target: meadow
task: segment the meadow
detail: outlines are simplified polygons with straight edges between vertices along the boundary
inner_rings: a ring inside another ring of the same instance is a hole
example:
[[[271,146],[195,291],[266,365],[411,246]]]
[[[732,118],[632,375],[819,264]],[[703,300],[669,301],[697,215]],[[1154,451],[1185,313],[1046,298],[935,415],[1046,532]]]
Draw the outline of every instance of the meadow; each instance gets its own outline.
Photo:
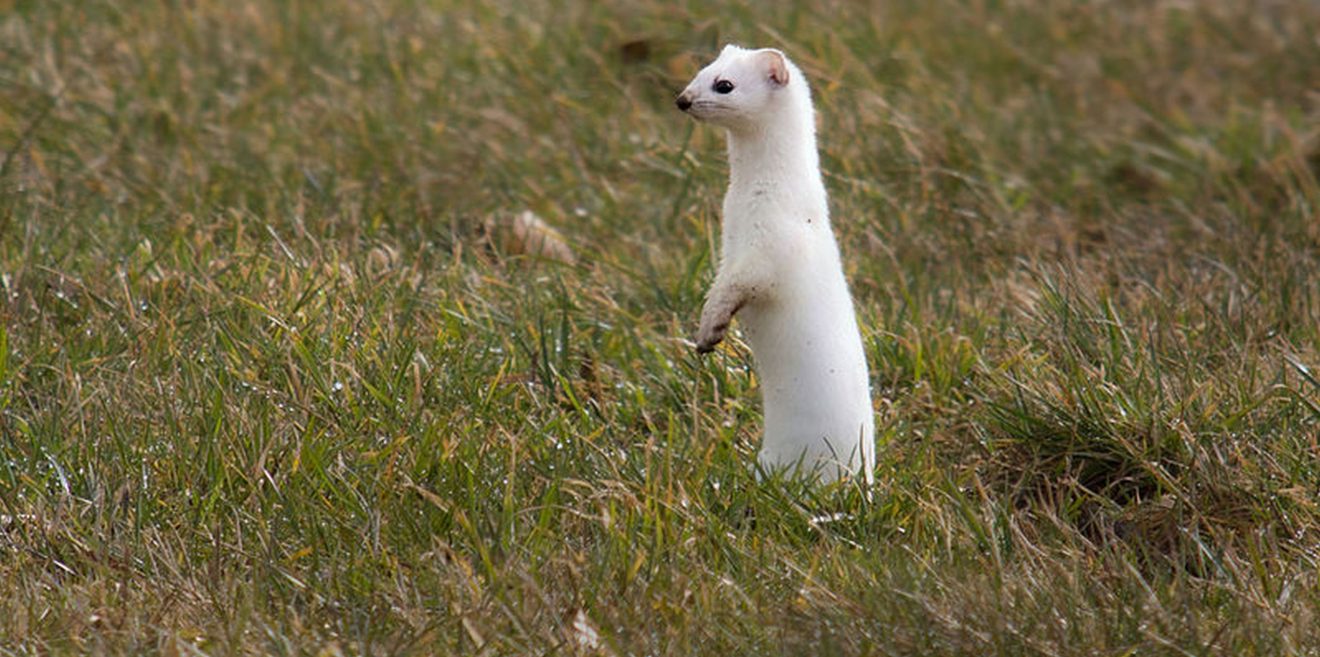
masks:
[[[929,655],[1320,655],[1320,7],[1313,2],[976,0],[857,2],[467,2],[444,0],[0,0],[0,654]],[[827,188],[870,359],[879,446],[875,489],[758,479],[752,468],[762,419],[750,354],[735,334],[712,356],[696,358],[690,340],[713,268],[726,170],[722,135],[676,112],[672,98],[724,42],[782,47],[813,82]],[[563,239],[555,250],[531,248],[510,222],[530,210]]]

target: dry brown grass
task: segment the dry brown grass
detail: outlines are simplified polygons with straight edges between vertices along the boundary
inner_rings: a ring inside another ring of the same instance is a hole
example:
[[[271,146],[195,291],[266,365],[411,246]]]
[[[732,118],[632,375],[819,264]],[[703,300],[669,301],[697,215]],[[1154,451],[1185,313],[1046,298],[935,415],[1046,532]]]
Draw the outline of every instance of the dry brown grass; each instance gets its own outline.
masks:
[[[0,2],[0,652],[11,653],[1126,655],[1320,655],[1320,376],[1320,187],[1320,14],[1311,2],[915,2],[802,4],[330,2]],[[792,482],[758,482],[749,470],[761,422],[747,352],[737,346],[700,361],[686,344],[710,269],[724,169],[721,135],[694,127],[671,109],[673,91],[725,40],[783,46],[815,82],[827,183],[868,342],[882,450],[872,502],[851,488],[811,492]],[[529,209],[564,237],[577,262],[521,255],[488,229]]]

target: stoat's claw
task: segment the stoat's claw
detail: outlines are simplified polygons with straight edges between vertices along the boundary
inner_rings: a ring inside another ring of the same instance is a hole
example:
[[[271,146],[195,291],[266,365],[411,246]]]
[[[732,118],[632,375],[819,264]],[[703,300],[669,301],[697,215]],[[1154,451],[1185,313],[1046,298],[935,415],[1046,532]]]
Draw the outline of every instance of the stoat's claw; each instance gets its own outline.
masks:
[[[728,322],[724,322],[709,328],[703,327],[699,332],[696,349],[699,354],[703,354],[712,352],[717,344],[723,340],[727,332],[729,326]]]

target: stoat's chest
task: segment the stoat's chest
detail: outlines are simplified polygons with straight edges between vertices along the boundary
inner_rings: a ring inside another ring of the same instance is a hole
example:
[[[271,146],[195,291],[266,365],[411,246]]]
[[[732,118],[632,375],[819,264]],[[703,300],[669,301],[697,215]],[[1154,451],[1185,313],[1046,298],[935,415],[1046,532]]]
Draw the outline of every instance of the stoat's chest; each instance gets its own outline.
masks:
[[[803,251],[816,248],[814,244],[822,239],[832,239],[828,224],[828,211],[823,195],[812,194],[770,181],[749,181],[741,184],[731,185],[724,199],[722,243],[726,256],[736,256],[755,251],[764,257],[799,258]]]

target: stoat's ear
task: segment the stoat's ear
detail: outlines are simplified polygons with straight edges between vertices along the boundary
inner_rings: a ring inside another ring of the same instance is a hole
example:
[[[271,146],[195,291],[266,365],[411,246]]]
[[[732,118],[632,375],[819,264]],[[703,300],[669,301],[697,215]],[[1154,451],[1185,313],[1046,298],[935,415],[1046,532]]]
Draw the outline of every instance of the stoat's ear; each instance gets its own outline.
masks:
[[[760,52],[758,56],[762,67],[766,72],[767,78],[774,84],[778,86],[786,86],[789,81],[789,71],[787,67],[786,59],[782,53],[773,49],[765,49]]]

